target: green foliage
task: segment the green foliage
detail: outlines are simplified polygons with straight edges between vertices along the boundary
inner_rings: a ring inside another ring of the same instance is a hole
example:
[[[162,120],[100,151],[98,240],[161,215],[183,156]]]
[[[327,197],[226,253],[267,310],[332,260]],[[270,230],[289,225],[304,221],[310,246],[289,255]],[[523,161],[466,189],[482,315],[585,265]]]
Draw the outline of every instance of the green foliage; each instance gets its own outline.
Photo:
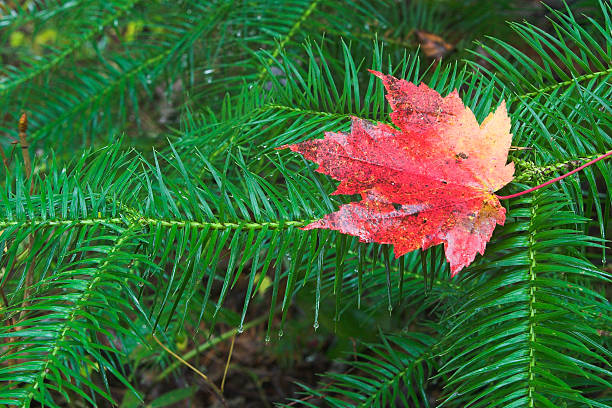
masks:
[[[349,129],[350,115],[386,123],[389,111],[381,83],[366,70],[382,70],[415,82],[424,82],[444,94],[456,88],[480,121],[505,98],[513,122],[514,145],[529,148],[510,152],[517,166],[517,179],[506,190],[518,191],[612,149],[612,7],[609,1],[587,2],[547,12],[550,19],[504,25],[499,22],[518,18],[514,2],[288,1],[105,0],[64,2],[41,0],[0,4],[0,106],[3,114],[1,147],[7,158],[0,184],[0,404],[26,407],[119,404],[115,388],[125,389],[124,405],[144,399],[135,379],[143,366],[160,368],[162,379],[178,367],[152,339],[153,333],[173,349],[182,335],[204,348],[213,347],[218,323],[228,324],[240,332],[266,320],[268,339],[288,328],[291,304],[306,298],[315,330],[322,325],[363,338],[355,354],[342,360],[346,371],[325,373],[320,388],[303,384],[305,398],[294,399],[294,406],[611,407],[609,268],[606,245],[612,219],[612,169],[610,159],[533,195],[510,201],[507,224],[496,232],[484,255],[452,281],[440,247],[395,258],[388,248],[327,231],[303,231],[298,228],[332,211],[349,197],[329,196],[335,182],[315,172],[315,167],[291,152],[274,150],[277,146]],[[413,30],[431,31],[455,43],[455,50],[442,61],[431,61],[421,51]],[[34,162],[29,178],[19,150],[12,142],[22,110],[29,114],[28,151]],[[162,406],[190,397],[196,392],[190,387],[163,394],[152,406]],[[265,316],[252,316],[253,303],[267,301]],[[228,306],[227,298],[238,290],[242,304]],[[356,313],[356,327],[341,326]]]

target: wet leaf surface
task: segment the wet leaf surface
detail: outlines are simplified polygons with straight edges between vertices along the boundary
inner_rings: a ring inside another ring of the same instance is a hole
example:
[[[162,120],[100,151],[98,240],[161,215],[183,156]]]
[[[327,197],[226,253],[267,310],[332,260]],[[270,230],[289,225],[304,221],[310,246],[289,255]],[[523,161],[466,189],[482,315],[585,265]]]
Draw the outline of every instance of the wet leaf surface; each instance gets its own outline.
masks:
[[[326,133],[324,138],[311,140],[283,147],[302,154],[306,158],[319,164],[318,171],[341,181],[334,194],[361,194],[361,201],[341,206],[339,210],[305,227],[331,229],[359,237],[361,241],[393,245],[396,257],[419,248],[425,249],[443,243],[453,276],[474,260],[476,253],[483,253],[496,225],[505,222],[505,210],[493,193],[513,180],[514,164],[506,164],[511,141],[510,122],[504,102],[479,125],[472,111],[464,106],[456,90],[444,97],[424,84],[418,85],[373,71],[372,73],[382,79],[387,91],[387,99],[392,107],[391,120],[397,128],[384,124],[375,124],[353,117],[351,133]]]

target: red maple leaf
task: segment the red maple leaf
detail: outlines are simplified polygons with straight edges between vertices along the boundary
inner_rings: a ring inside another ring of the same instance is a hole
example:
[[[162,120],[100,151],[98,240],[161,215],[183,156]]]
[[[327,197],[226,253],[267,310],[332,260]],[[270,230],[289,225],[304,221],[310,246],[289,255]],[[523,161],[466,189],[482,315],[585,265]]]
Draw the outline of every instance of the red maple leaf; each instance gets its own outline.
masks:
[[[511,142],[510,123],[504,102],[479,125],[472,111],[464,106],[456,90],[444,97],[424,84],[417,85],[377,72],[369,71],[382,79],[387,91],[387,98],[392,108],[391,120],[399,129],[380,123],[376,125],[353,116],[351,134],[326,132],[324,138],[281,147],[290,149],[319,164],[318,171],[341,181],[334,194],[360,194],[363,200],[344,205],[336,212],[308,225],[303,229],[326,228],[359,237],[362,242],[374,242],[393,245],[396,257],[419,248],[425,249],[443,242],[452,277],[474,260],[476,252],[483,253],[496,224],[504,225],[505,212],[494,192],[513,180],[514,164],[505,164]]]

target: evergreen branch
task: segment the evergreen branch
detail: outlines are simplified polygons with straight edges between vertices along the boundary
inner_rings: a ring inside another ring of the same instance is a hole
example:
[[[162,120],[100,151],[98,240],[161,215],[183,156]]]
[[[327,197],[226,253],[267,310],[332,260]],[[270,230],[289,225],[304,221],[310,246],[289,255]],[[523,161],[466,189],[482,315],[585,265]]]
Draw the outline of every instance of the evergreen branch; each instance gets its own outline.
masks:
[[[49,6],[49,4],[41,4],[40,10],[25,9],[23,5],[17,3],[17,7],[12,8],[3,1],[0,5],[0,10],[2,13],[0,16],[0,27],[14,26],[19,27],[32,21],[37,20],[43,20],[67,10],[69,10],[81,6],[84,1],[57,2],[53,4],[54,8],[44,8],[41,6]]]
[[[276,46],[272,53],[268,61],[268,65],[272,64],[275,59],[298,31],[303,22],[307,20],[310,15],[314,12],[321,0],[313,0],[311,4],[294,24],[289,31],[285,36]],[[265,65],[261,68],[258,79],[260,80],[264,77],[267,72],[266,66]]]
[[[4,2],[0,3],[0,27],[7,27],[11,25],[18,27],[35,20],[40,19],[44,19],[55,14],[78,7],[82,3],[76,1],[72,2],[67,2],[63,3],[59,2],[55,4],[56,8],[49,9],[49,8],[37,11],[29,10],[25,10],[20,4],[18,8],[11,8]]]
[[[445,336],[442,349],[448,358],[439,375],[446,378],[447,397],[441,405],[458,404],[464,407],[482,408],[495,405],[502,400],[507,407],[512,405],[534,407],[545,401],[545,406],[563,406],[565,401],[576,403],[580,406],[591,406],[594,393],[588,387],[610,387],[605,378],[611,373],[602,367],[609,367],[608,354],[600,347],[592,317],[609,309],[609,302],[600,294],[584,286],[588,281],[606,283],[608,278],[583,258],[560,252],[560,248],[577,248],[596,245],[596,239],[585,236],[571,225],[575,223],[581,224],[586,221],[568,210],[561,194],[541,191],[525,199],[527,207],[511,209],[512,224],[510,231],[519,231],[520,242],[511,248],[505,243],[512,239],[512,235],[503,237],[499,253],[495,255],[495,243],[489,251],[490,266],[483,264],[479,275],[490,273],[487,280],[467,279],[463,282],[469,292],[457,298],[460,306],[451,308],[453,327]],[[570,326],[566,324],[567,319],[575,319]],[[587,387],[585,380],[591,381]]]
[[[402,369],[392,374],[392,376],[379,384],[376,391],[372,394],[364,401],[359,404],[358,407],[363,408],[369,408],[376,405],[374,404],[381,399],[385,401],[384,394],[387,393],[406,376],[412,374],[415,366],[426,360],[430,350],[425,350],[425,351],[409,364],[408,364]]]
[[[506,196],[501,196],[497,195],[497,199],[508,199],[518,197],[522,195],[527,194],[534,191],[552,184],[572,175],[597,162],[605,159],[612,156],[612,151],[602,155],[563,175],[550,180],[546,182],[532,188],[513,194]]]
[[[14,81],[7,83],[0,83],[0,97],[4,97],[12,90],[24,83],[33,79],[44,72],[48,71],[60,64],[82,46],[96,36],[100,34],[111,24],[117,19],[121,17],[142,0],[129,0],[127,3],[119,7],[117,11],[109,16],[98,24],[93,24],[94,28],[81,35],[78,40],[73,41],[67,48],[50,60],[43,64],[34,67],[25,74],[20,76]]]
[[[292,38],[299,29],[302,24],[315,10],[321,0],[314,0],[308,8],[304,12],[298,21],[297,20],[288,33],[278,45],[271,55],[274,59],[280,52],[284,47]]]
[[[110,71],[102,70],[92,75],[84,75],[79,85],[85,85],[86,89],[68,84],[71,91],[57,101],[59,105],[65,105],[64,110],[49,122],[47,118],[51,115],[45,114],[43,125],[32,136],[34,141],[39,140],[61,124],[78,115],[84,116],[84,120],[91,119],[95,112],[90,115],[82,115],[87,109],[123,88],[124,83],[132,86],[133,79],[144,72],[147,72],[147,83],[151,83],[151,78],[159,75],[162,69],[167,69],[172,57],[192,46],[195,38],[200,37],[206,28],[213,29],[222,19],[229,6],[219,7],[217,13],[206,15],[206,11],[202,10],[203,17],[193,23],[183,21],[188,18],[179,14],[180,22],[167,27],[169,39],[157,47],[145,47],[146,55],[143,59],[133,62],[133,58],[126,59],[117,57],[117,61],[113,61],[121,70],[113,67]],[[134,110],[138,109],[137,101],[135,92],[127,92],[134,103]],[[44,97],[51,90],[43,90]],[[153,50],[154,55],[149,54],[149,50]],[[77,101],[73,106],[72,101]]]
[[[539,95],[545,93],[555,90],[555,89],[567,86],[586,80],[595,79],[604,76],[612,74],[612,67],[608,68],[608,69],[585,74],[574,78],[570,80],[559,82],[555,84],[542,88],[537,89],[534,91],[522,94],[516,95],[511,95],[520,99],[526,98]]]
[[[171,53],[172,49],[166,49],[157,55],[147,59],[135,66],[128,72],[108,84],[98,92],[92,94],[71,109],[65,112],[60,116],[51,122],[40,128],[32,134],[32,141],[37,141],[60,123],[75,115],[84,111],[89,107],[114,91],[119,86],[149,68],[154,66]]]
[[[36,392],[41,387],[50,371],[49,366],[55,363],[55,358],[57,354],[63,351],[67,337],[72,325],[84,308],[86,308],[86,303],[91,296],[97,284],[102,280],[102,276],[106,273],[109,268],[114,268],[116,265],[111,265],[111,261],[115,253],[130,239],[134,228],[127,228],[117,240],[107,254],[105,261],[99,266],[86,287],[82,292],[78,299],[74,302],[74,306],[59,330],[57,331],[58,335],[50,346],[50,352],[46,355],[48,356],[34,382],[30,383],[25,390],[27,392],[26,397],[22,403],[21,408],[28,408]]]
[[[239,223],[223,222],[225,223],[200,221],[172,220],[140,217],[142,218],[135,218],[129,217],[130,221],[120,217],[115,217],[111,218],[96,218],[76,220],[63,219],[49,220],[38,220],[18,221],[0,220],[0,228],[6,228],[15,226],[34,227],[79,226],[114,224],[115,225],[126,225],[130,227],[137,225],[144,226],[151,226],[160,225],[166,227],[171,227],[218,230],[260,230],[265,229],[269,230],[284,229],[292,227],[302,227],[313,221],[307,220],[293,220],[274,222],[249,222]]]
[[[535,407],[535,378],[536,358],[535,354],[536,336],[535,329],[537,312],[536,307],[536,268],[537,264],[536,259],[536,252],[535,248],[537,244],[536,235],[535,222],[538,205],[534,199],[530,206],[530,217],[528,233],[529,233],[527,249],[529,266],[527,270],[528,280],[527,278],[528,304],[528,343],[529,359],[527,375],[527,385],[528,389],[527,394],[528,402],[527,406],[531,408]]]
[[[525,160],[515,157],[511,159],[518,167],[524,170],[513,180],[516,182],[534,181],[546,175],[556,172],[569,170],[571,168],[580,166],[585,163],[603,155],[604,154],[596,154],[588,156],[554,163],[540,166],[531,161]]]
[[[349,114],[328,112],[322,111],[318,111],[314,110],[288,106],[277,104],[268,104],[258,109],[263,113],[270,110],[279,110],[298,113],[302,115],[315,115],[333,118],[349,118],[355,115]],[[359,119],[365,120],[369,120],[371,119],[361,118]]]
[[[161,220],[150,218],[143,218],[138,220],[139,225],[161,225],[167,227],[178,226],[176,227],[202,228],[208,228],[216,230],[225,230],[229,229],[238,230],[261,230],[265,228],[270,230],[275,229],[285,229],[291,227],[302,227],[311,222],[311,221],[292,220],[284,222],[268,222],[222,223],[207,222],[191,221],[181,221],[175,220],[171,221],[165,220]]]
[[[241,124],[236,127],[240,130],[249,124],[247,122],[245,125],[244,121],[258,115],[264,114],[273,110],[290,112],[302,115],[313,115],[331,118],[350,118],[354,115],[338,113],[333,113],[322,111],[318,111],[271,103],[252,110],[246,113],[235,121]],[[231,137],[221,144],[215,151],[210,154],[210,159],[212,160],[227,150],[234,142],[234,137]]]
[[[435,339],[422,333],[413,333],[405,331],[401,336],[381,334],[381,341],[377,344],[366,344],[368,353],[358,353],[355,360],[344,360],[343,363],[351,367],[348,371],[341,373],[332,373],[324,375],[330,382],[318,389],[305,388],[310,397],[282,406],[289,407],[298,404],[309,407],[315,406],[307,402],[310,398],[319,398],[326,406],[343,407],[382,408],[394,403],[404,402],[402,406],[409,406],[409,400],[417,406],[427,406],[427,399],[424,391],[428,374],[432,367],[432,361],[428,358],[436,346]]]
[[[610,8],[609,1],[600,1],[599,6],[602,19],[587,18],[588,22],[580,23],[569,9],[564,13],[548,8],[554,18],[549,18],[554,29],[549,32],[528,23],[510,23],[511,28],[523,39],[523,47],[508,43],[498,38],[488,37],[504,52],[480,42],[481,51],[470,51],[488,64],[491,69],[478,62],[466,61],[489,78],[512,91],[509,98],[522,100],[587,80],[600,78],[612,74],[610,47],[604,48],[600,45],[610,43],[611,21],[608,16]]]

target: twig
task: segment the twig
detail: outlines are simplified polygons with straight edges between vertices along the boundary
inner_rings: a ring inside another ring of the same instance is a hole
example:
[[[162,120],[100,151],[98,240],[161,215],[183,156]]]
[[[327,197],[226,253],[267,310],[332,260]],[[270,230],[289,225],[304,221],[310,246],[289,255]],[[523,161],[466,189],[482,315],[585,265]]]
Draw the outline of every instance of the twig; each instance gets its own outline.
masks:
[[[26,178],[30,183],[30,188],[29,193],[31,196],[34,192],[34,181],[32,175],[32,164],[29,152],[29,146],[27,142],[27,133],[28,123],[26,113],[23,113],[20,118],[18,124],[19,138],[19,142],[25,167]],[[24,287],[24,291],[21,314],[19,319],[22,320],[25,316],[27,304],[30,293],[30,288],[33,282],[33,278],[35,261],[35,256],[31,251],[33,251],[35,239],[35,232],[33,231],[29,237],[28,249],[30,252],[31,257],[31,261],[26,272]]]
[[[8,159],[4,152],[1,145],[0,146],[0,155],[2,159],[2,161],[4,165],[6,170],[8,171],[9,163]]]
[[[152,335],[153,339],[168,353],[180,362],[188,367],[200,376],[209,386],[214,392],[217,396],[224,407],[229,408],[227,402],[223,396],[222,391],[203,373],[197,369],[178,355],[168,348],[153,334]]]
[[[223,393],[226,378],[231,358],[233,351],[236,335],[236,332],[232,337],[232,339],[228,356],[224,371],[224,372],[221,384],[221,390]]]
[[[233,336],[238,332],[237,328],[225,332],[218,337],[212,339],[198,346],[194,349],[184,354],[182,358],[185,360],[189,360],[195,356],[199,353],[210,348],[223,341]],[[166,377],[174,370],[180,365],[177,361],[169,366],[161,373],[156,377],[156,381],[161,381]],[[263,322],[268,318],[267,314],[245,324],[243,329],[246,330]]]
[[[21,149],[24,162],[26,175],[26,179],[30,179],[32,168],[31,159],[29,153],[29,146],[27,142],[27,132],[28,124],[27,117],[26,113],[23,113],[19,120],[18,124],[19,138],[19,142]],[[32,194],[33,188],[33,184],[31,179],[30,181],[30,194]]]

